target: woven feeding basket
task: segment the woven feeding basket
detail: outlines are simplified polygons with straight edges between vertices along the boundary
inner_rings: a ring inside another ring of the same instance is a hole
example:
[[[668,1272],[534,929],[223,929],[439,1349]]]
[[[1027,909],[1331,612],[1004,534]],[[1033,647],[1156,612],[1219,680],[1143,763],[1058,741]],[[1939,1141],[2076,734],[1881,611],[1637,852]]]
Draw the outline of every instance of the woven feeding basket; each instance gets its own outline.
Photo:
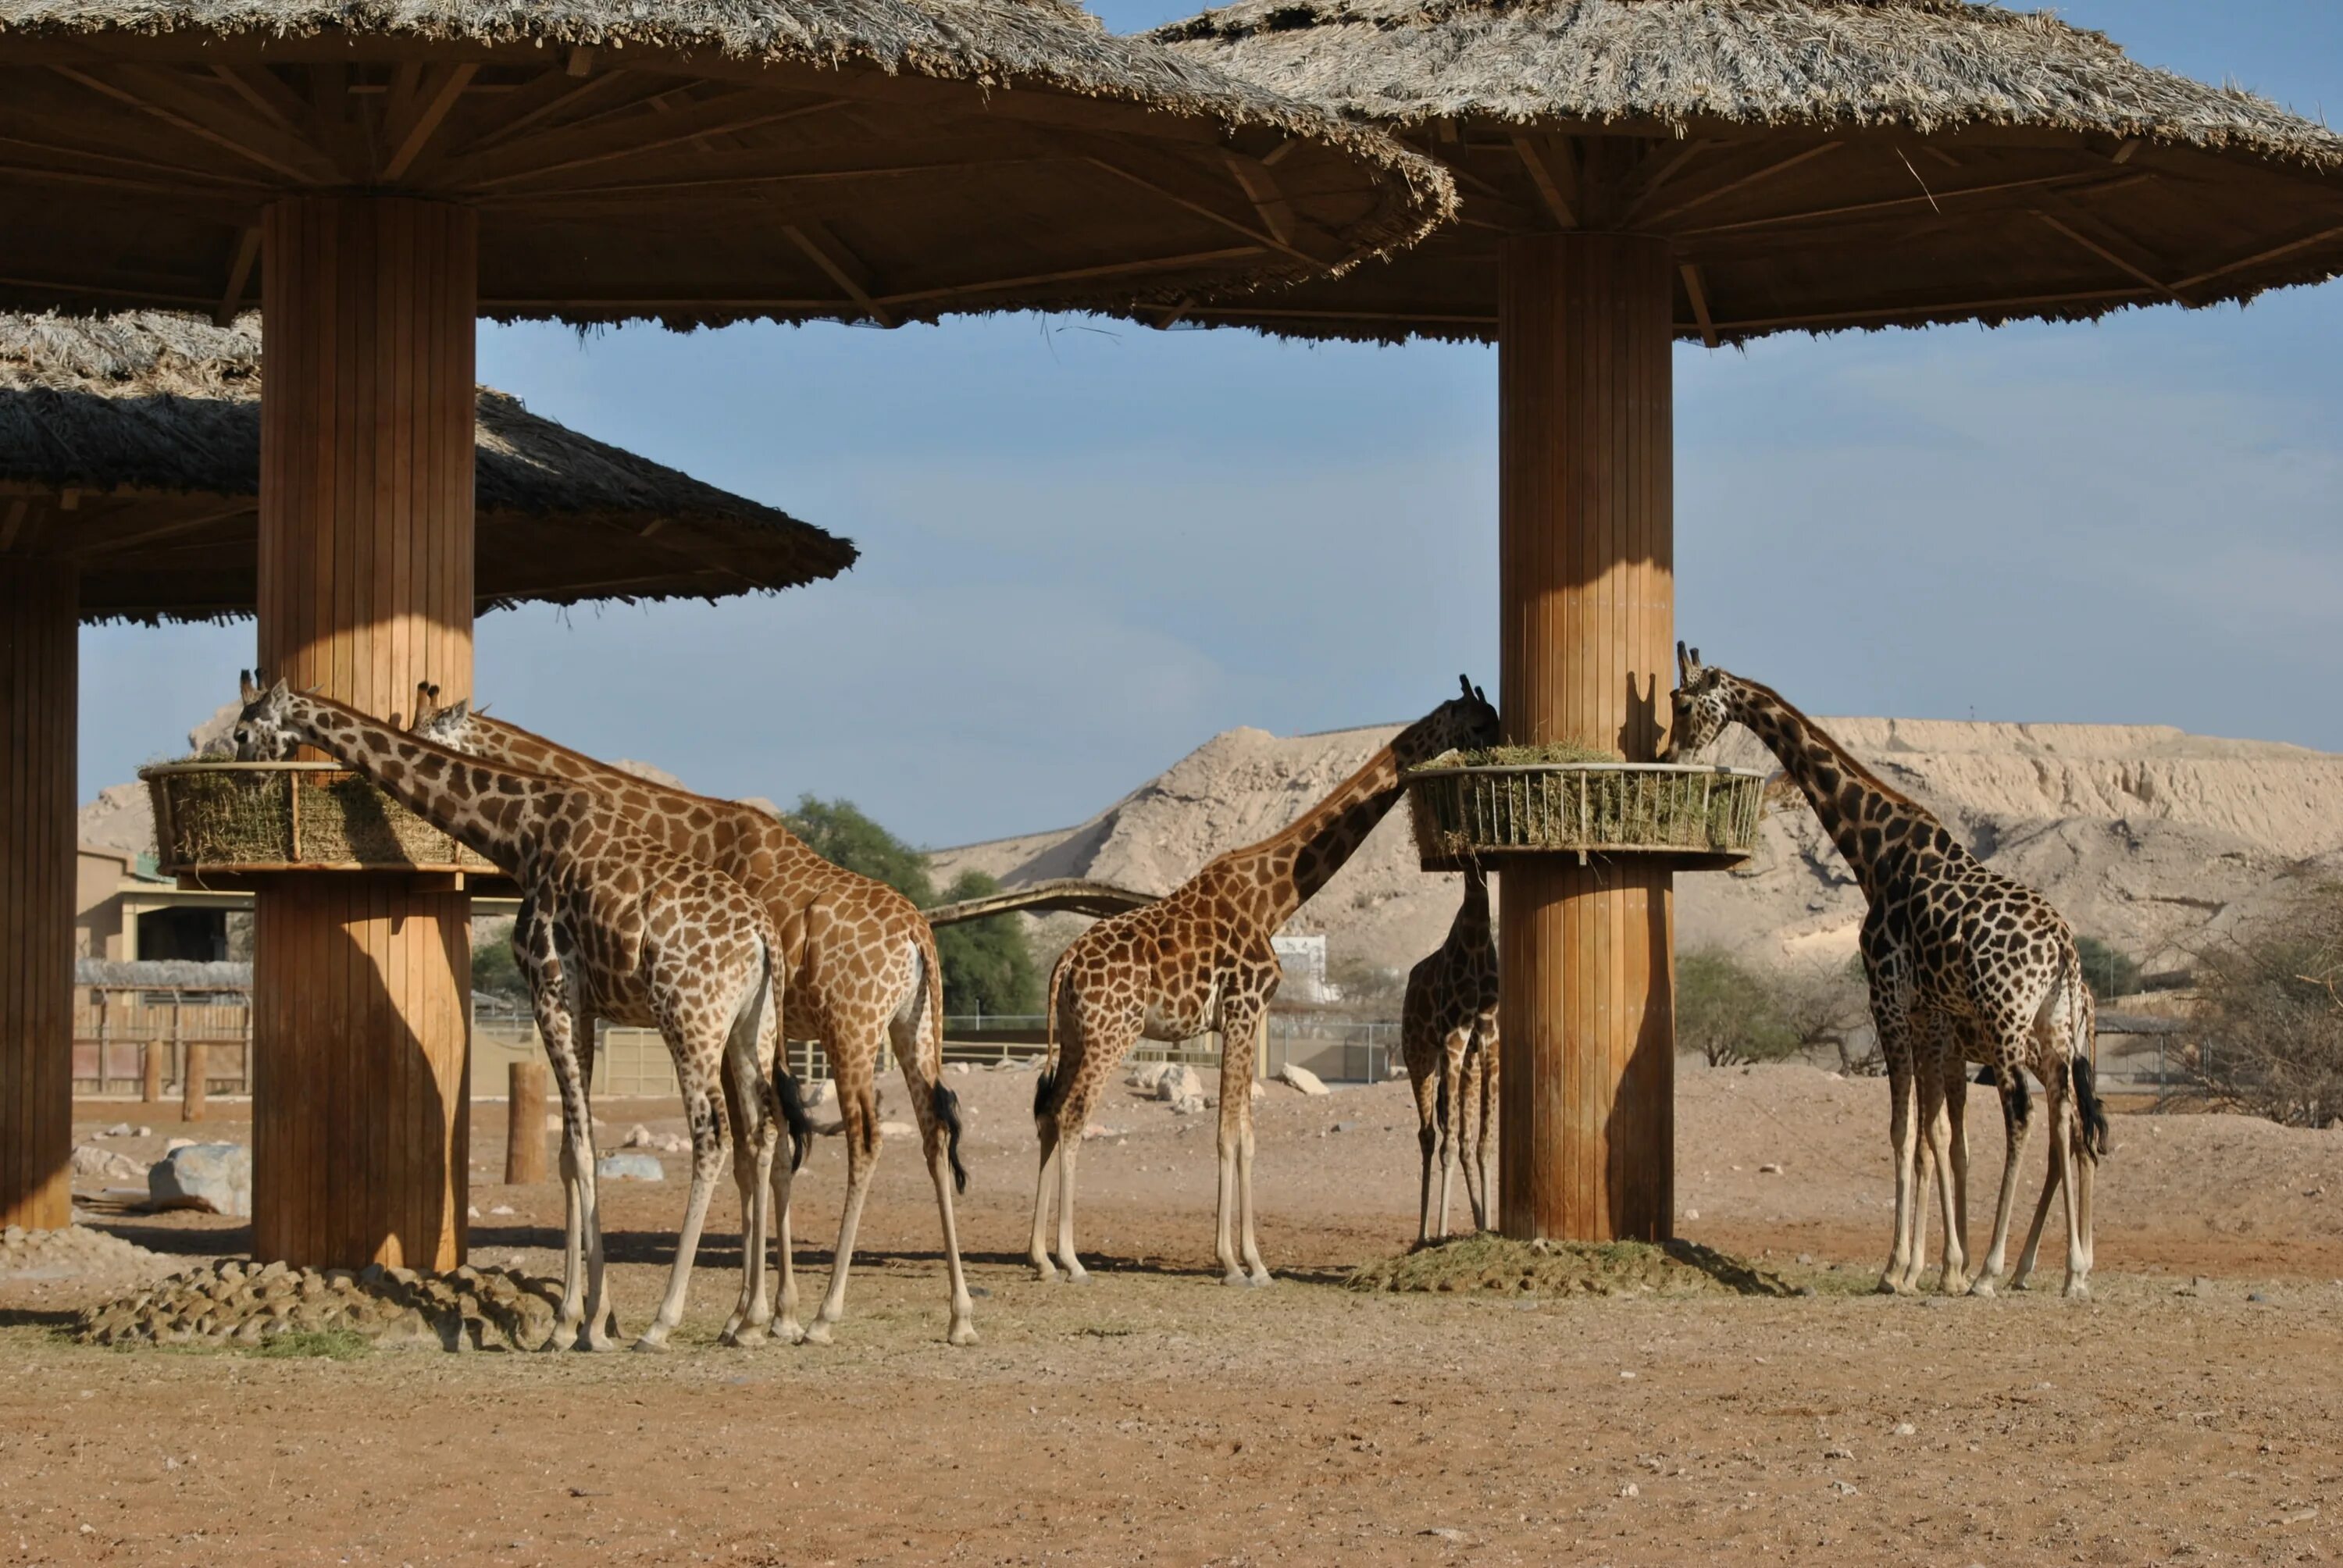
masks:
[[[1745,861],[1755,849],[1765,775],[1755,770],[1707,766],[1607,762],[1554,762],[1472,766],[1438,765],[1413,770],[1406,776],[1423,869],[1445,872],[1499,857],[1553,854],[1661,856],[1684,869],[1725,869]]]
[[[403,871],[497,876],[494,865],[393,799],[364,777],[332,762],[190,762],[158,765],[140,770],[153,796],[160,869],[178,875],[236,875],[283,871]]]

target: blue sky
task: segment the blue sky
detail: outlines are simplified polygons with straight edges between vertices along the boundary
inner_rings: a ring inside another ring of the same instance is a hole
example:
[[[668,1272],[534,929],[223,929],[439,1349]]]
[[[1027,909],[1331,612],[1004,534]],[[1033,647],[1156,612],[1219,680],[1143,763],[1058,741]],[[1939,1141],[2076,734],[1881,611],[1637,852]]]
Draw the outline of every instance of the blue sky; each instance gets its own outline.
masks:
[[[1025,317],[897,330],[744,327],[683,337],[640,326],[584,338],[559,327],[481,328],[480,375],[545,414],[855,538],[864,559],[838,583],[728,605],[505,611],[479,623],[477,689],[504,714],[596,753],[650,759],[713,793],[848,796],[914,840],[937,845],[1070,824],[1222,729],[1244,723],[1291,733],[1411,717],[1445,696],[1460,668],[1493,681],[1495,361],[1485,348],[1292,346],[1223,330],[1164,334],[1084,318]],[[1678,627],[1711,656],[1827,713],[2167,724],[2343,750],[2343,282],[2211,312],[2142,311],[2091,327],[1936,329],[1678,352]],[[2330,0],[2072,0],[2065,19],[2109,32],[2148,63],[2251,87],[2313,116],[2343,110],[2343,3]],[[126,779],[228,696],[253,644],[251,625],[84,634],[82,792]],[[1186,6],[1115,0],[1095,6],[1117,28],[1171,20]]]

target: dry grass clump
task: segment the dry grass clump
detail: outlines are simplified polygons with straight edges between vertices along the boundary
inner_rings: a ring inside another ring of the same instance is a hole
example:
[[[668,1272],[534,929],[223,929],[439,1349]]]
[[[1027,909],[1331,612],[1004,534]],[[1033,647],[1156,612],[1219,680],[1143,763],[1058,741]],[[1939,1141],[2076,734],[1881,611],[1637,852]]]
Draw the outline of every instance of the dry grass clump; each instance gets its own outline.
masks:
[[[1503,747],[1443,755],[1433,767],[1478,770],[1413,778],[1410,787],[1419,849],[1430,862],[1457,861],[1483,853],[1518,849],[1614,850],[1646,849],[1701,853],[1746,853],[1754,845],[1763,795],[1759,779],[1708,770],[1686,772],[1620,766],[1617,754],[1566,741],[1537,747]]]
[[[1780,1277],[1732,1256],[1690,1241],[1584,1243],[1519,1240],[1484,1233],[1452,1238],[1359,1267],[1347,1282],[1349,1288],[1363,1292],[1499,1292],[1523,1296],[1703,1295],[1725,1294],[1786,1297],[1801,1293]]]

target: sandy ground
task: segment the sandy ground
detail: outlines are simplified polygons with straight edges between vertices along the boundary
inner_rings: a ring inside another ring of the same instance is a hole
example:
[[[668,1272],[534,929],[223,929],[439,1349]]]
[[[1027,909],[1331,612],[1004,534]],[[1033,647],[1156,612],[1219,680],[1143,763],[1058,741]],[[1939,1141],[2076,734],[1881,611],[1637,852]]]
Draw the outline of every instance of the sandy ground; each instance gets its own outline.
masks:
[[[1099,1277],[1086,1288],[1037,1283],[1022,1266],[1032,1160],[1023,1072],[961,1076],[975,1182],[961,1209],[982,1344],[949,1349],[931,1200],[920,1164],[897,1147],[882,1161],[846,1321],[834,1345],[724,1352],[709,1343],[736,1289],[737,1216],[719,1193],[679,1350],[667,1357],[374,1354],[349,1361],[71,1347],[53,1332],[91,1292],[73,1281],[0,1281],[0,1562],[1228,1563],[1798,1562],[1894,1556],[1925,1563],[2330,1561],[2343,1509],[2343,1133],[2290,1131],[2234,1118],[2121,1116],[2102,1182],[2096,1299],[1890,1300],[1862,1293],[1885,1249],[1885,1087],[1794,1068],[1715,1072],[1686,1066],[1680,1090],[1679,1230],[1817,1286],[1815,1297],[1510,1301],[1361,1296],[1336,1282],[1350,1267],[1412,1239],[1416,1190],[1412,1111],[1398,1084],[1310,1100],[1276,1088],[1260,1111],[1263,1248],[1282,1282],[1242,1292],[1212,1282],[1211,1121],[1112,1097],[1081,1157],[1081,1241]],[[501,1186],[501,1108],[476,1116],[475,1259],[554,1267],[558,1191]],[[684,1183],[621,1185],[608,1212],[624,1322],[639,1328],[663,1280]],[[825,1280],[843,1167],[839,1145],[823,1140],[798,1191],[807,1310]],[[216,1219],[104,1213],[106,1229],[191,1260],[241,1247],[243,1228]],[[143,1155],[186,1131],[166,1109],[85,1105],[79,1131],[144,1121],[154,1137],[110,1142]],[[1972,1103],[1980,1241],[2000,1161],[1998,1114],[1983,1092]],[[610,1131],[680,1128],[670,1104],[607,1105]],[[234,1106],[217,1106],[203,1135],[241,1135]]]

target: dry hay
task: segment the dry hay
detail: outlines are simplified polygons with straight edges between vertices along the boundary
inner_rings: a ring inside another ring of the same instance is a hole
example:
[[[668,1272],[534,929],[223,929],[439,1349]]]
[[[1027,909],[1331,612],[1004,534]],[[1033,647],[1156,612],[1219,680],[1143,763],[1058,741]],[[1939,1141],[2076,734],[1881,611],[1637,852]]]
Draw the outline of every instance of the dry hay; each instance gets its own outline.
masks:
[[[464,866],[486,869],[489,863],[396,800],[361,774],[318,770],[280,772],[223,769],[214,771],[177,771],[154,775],[153,783],[170,799],[157,820],[167,821],[169,842],[161,846],[167,865],[187,867],[286,864],[387,866]]]
[[[166,1274],[178,1265],[176,1261],[100,1231],[75,1226],[35,1231],[12,1226],[0,1234],[0,1282],[35,1281],[76,1281],[128,1284]]]
[[[1476,855],[1516,849],[1594,850],[1639,849],[1745,854],[1753,849],[1760,818],[1762,780],[1704,769],[1691,771],[1622,765],[1617,754],[1574,743],[1450,752],[1409,778],[1412,818],[1424,864],[1447,868]]]
[[[279,1342],[461,1350],[540,1350],[550,1337],[558,1304],[558,1283],[513,1270],[463,1267],[441,1273],[373,1264],[362,1271],[306,1269],[225,1259],[210,1268],[173,1277],[153,1288],[87,1309],[77,1319],[73,1336],[86,1343],[120,1346],[145,1344],[263,1347]]]
[[[1346,1282],[1351,1289],[1366,1292],[1500,1292],[1520,1296],[1680,1296],[1727,1294],[1785,1297],[1802,1293],[1777,1275],[1732,1256],[1690,1241],[1587,1243],[1519,1240],[1484,1233],[1450,1238],[1359,1267]]]

